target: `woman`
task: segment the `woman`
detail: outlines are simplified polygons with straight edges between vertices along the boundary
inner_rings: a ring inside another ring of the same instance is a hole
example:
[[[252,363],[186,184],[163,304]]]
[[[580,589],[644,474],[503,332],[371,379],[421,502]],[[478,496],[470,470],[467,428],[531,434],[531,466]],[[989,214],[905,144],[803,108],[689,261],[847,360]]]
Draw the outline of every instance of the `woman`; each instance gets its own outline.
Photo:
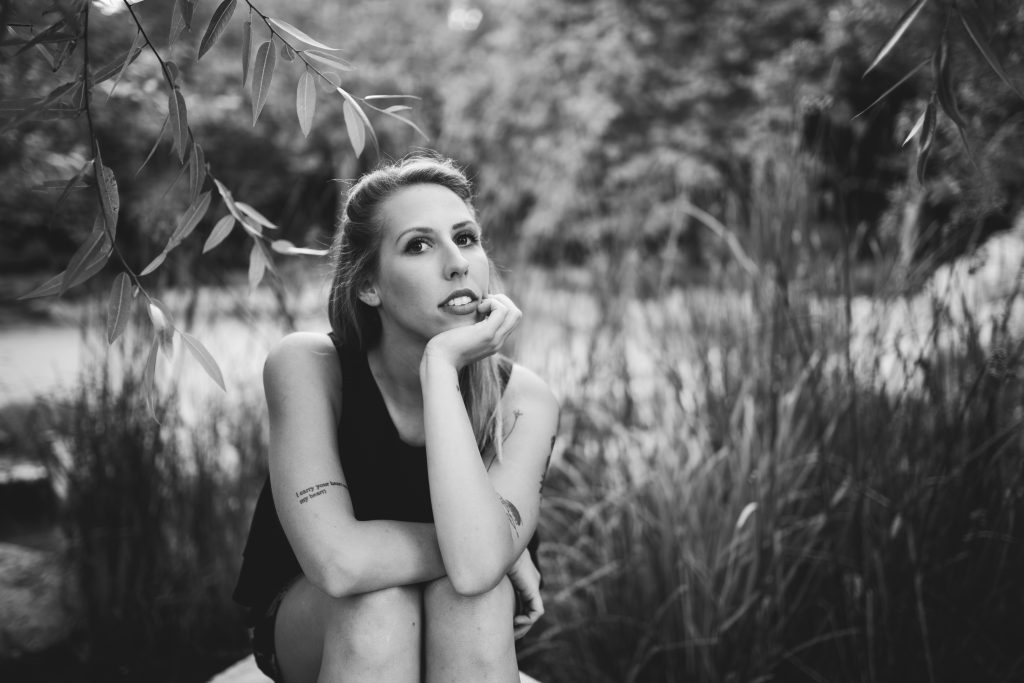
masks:
[[[542,614],[536,558],[528,549],[537,524],[541,486],[557,426],[558,406],[547,386],[533,373],[498,356],[498,350],[520,322],[520,310],[497,290],[471,202],[471,184],[450,160],[416,156],[366,175],[350,191],[332,249],[334,274],[329,309],[332,334],[295,333],[282,340],[265,361],[264,380],[270,419],[269,481],[258,502],[235,597],[251,609],[256,660],[274,680],[398,682],[433,681],[519,681],[513,641]]]

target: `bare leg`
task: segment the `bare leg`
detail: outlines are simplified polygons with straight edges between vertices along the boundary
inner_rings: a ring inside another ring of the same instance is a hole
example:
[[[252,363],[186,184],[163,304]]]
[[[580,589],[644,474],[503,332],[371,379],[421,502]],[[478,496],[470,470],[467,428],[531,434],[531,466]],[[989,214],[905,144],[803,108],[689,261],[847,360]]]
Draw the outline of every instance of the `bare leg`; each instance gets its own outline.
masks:
[[[424,590],[425,650],[426,683],[519,683],[512,624],[514,607],[513,589],[507,577],[493,590],[480,596],[464,597],[456,593],[446,576],[426,585]]]
[[[417,683],[420,679],[422,627],[422,588],[418,586],[399,587],[343,598],[331,598],[301,577],[282,600],[275,626],[275,642],[278,662],[285,680],[289,683]]]

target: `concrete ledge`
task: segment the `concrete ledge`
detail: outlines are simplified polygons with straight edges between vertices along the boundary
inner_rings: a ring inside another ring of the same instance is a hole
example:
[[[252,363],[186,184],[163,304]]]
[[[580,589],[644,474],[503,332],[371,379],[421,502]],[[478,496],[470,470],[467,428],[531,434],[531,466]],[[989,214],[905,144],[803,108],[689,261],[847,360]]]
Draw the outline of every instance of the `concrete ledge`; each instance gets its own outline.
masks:
[[[256,666],[254,659],[251,655],[238,662],[211,679],[209,683],[266,683],[270,680]],[[520,683],[541,683],[535,679],[525,674],[520,672]]]

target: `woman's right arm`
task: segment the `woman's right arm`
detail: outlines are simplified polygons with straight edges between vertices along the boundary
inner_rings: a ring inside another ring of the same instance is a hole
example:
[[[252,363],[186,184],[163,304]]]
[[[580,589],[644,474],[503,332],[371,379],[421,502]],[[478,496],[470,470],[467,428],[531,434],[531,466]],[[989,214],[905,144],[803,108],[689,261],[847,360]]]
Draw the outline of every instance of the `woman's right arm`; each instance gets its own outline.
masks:
[[[446,574],[433,524],[390,521],[356,521],[338,453],[337,423],[341,402],[341,371],[334,346],[326,335],[298,333],[287,336],[270,352],[264,368],[264,384],[270,419],[269,471],[275,505],[280,521],[305,576],[316,586],[331,596],[351,595],[436,579]]]

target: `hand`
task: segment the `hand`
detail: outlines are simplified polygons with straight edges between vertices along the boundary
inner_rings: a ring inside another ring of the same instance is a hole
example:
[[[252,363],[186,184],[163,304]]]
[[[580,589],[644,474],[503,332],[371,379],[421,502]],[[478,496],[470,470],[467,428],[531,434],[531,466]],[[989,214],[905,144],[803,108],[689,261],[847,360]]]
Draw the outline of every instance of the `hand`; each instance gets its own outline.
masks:
[[[543,601],[540,592],[540,574],[533,562],[528,551],[524,550],[508,572],[508,576],[515,591],[517,599],[517,612],[514,616],[513,623],[515,640],[523,637],[544,613]]]
[[[472,325],[455,328],[436,335],[428,342],[424,354],[424,361],[435,358],[450,364],[458,370],[472,363],[497,353],[522,319],[522,311],[504,294],[494,294],[483,298],[478,305],[478,314],[484,316],[482,320]]]

